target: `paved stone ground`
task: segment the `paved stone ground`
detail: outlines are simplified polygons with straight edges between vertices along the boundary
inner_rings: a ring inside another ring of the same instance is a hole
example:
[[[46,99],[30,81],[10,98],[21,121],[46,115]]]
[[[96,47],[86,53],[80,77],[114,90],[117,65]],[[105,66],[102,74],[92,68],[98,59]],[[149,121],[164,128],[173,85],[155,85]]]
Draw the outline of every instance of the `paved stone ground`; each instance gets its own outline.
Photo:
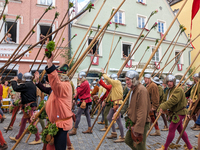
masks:
[[[70,136],[71,142],[73,143],[75,150],[95,150],[95,149],[100,141],[104,134],[104,132],[99,132],[99,129],[103,128],[105,126],[97,124],[95,125],[93,130],[93,134],[82,134],[82,131],[84,131],[87,129],[87,125],[86,116],[82,115],[78,130],[77,131],[77,135],[73,136]],[[15,142],[11,141],[8,136],[14,136],[18,133],[19,127],[19,123],[22,116],[21,114],[18,114],[14,125],[14,129],[12,131],[8,131],[6,134],[2,127],[8,126],[9,123],[11,118],[11,114],[6,114],[7,119],[2,123],[0,123],[0,128],[6,141],[7,141],[9,147],[8,150],[10,150],[14,144]],[[165,143],[168,132],[161,131],[161,136],[153,137],[149,136],[147,139],[147,150],[154,150],[159,147]],[[124,143],[115,144],[112,140],[105,138],[105,139],[100,148],[100,150],[130,150],[130,148]],[[16,150],[41,150],[43,145],[44,144],[34,145],[29,145],[25,142],[28,135],[27,133],[25,136],[17,147]],[[195,135],[199,133],[198,131],[192,131],[189,127],[193,126],[193,121],[190,121],[189,125],[186,130],[187,133],[190,141],[193,146],[197,146],[197,138],[195,138]],[[158,122],[159,122],[159,127],[162,129],[164,125],[161,117]],[[183,150],[183,147],[184,143],[182,139],[179,144],[182,145],[178,150]],[[29,142],[33,141],[35,137],[36,136],[32,135],[29,140]],[[176,139],[172,142],[175,143],[178,136],[178,132],[176,132],[176,135],[174,139]],[[41,131],[41,127],[40,124],[38,125],[39,131]],[[128,130],[124,128],[125,134]],[[124,126],[125,124],[124,119],[122,119],[123,121]],[[92,123],[93,123],[95,119],[92,119]],[[119,134],[119,130],[117,130],[118,136]],[[99,120],[100,122],[101,117],[100,115]],[[154,128],[153,131],[151,132],[154,132]],[[109,134],[107,135],[110,135],[110,131]]]

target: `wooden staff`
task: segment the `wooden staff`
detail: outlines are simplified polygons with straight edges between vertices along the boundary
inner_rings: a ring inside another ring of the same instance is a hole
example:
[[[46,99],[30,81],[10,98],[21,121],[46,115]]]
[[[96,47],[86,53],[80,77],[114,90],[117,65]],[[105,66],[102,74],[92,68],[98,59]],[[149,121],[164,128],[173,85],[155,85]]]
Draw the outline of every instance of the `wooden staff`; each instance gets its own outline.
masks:
[[[6,78],[11,72],[20,61],[23,57],[22,55],[20,58],[15,64],[12,69],[8,72],[6,76],[3,80],[3,82]],[[31,35],[26,41],[17,53],[16,55],[20,52],[23,47],[28,41],[34,33],[31,34]],[[0,76],[2,76],[5,71],[7,70],[8,66],[1,72]]]
[[[199,85],[199,82],[197,82],[197,86],[196,86],[194,94],[192,98],[192,102],[193,101],[195,100],[195,96]],[[187,115],[186,115],[184,120],[183,127],[185,124],[187,119]],[[192,103],[191,103],[188,109],[188,111],[190,111],[192,107]],[[189,88],[190,89],[192,86]]]
[[[25,142],[26,144],[28,142],[29,138],[30,138],[32,133],[29,133],[29,134]],[[35,124],[35,126],[38,124],[39,120],[38,118]]]
[[[10,62],[9,64],[10,61],[17,51],[28,37],[37,25],[43,17],[48,11],[51,7],[52,3],[45,11],[42,15],[38,20],[36,23],[29,32],[26,36],[18,46],[14,52],[12,54],[5,65],[4,66],[0,68],[0,70],[1,72],[3,68],[8,64],[9,66]],[[37,43],[38,45],[41,41]],[[32,46],[31,50],[33,48]]]
[[[195,69],[187,78],[181,85],[182,87],[186,82],[196,71],[200,66],[199,64]]]
[[[99,14],[106,1],[107,0],[104,0],[103,3],[100,8],[92,22],[86,33],[78,47],[70,61],[68,65],[69,66],[70,66],[72,62],[78,51],[86,37],[91,28]]]
[[[176,40],[174,45],[165,63],[166,65],[168,61],[176,45],[181,34],[182,33],[180,33]],[[163,69],[159,76],[159,78],[160,78],[163,72]]]
[[[43,111],[45,109],[45,105],[44,105],[39,112],[38,112],[33,120],[34,121],[29,124],[29,125],[24,131],[20,137],[14,145],[11,150],[14,150],[16,147],[20,142],[25,135],[27,131],[28,133],[28,129],[30,125],[34,125],[32,124],[37,120],[39,116]]]
[[[179,11],[170,25],[168,29],[165,33],[164,35],[158,44],[157,48],[156,49],[151,55],[148,61],[145,66],[141,72],[139,76],[139,80],[141,79],[144,73],[144,72],[148,65],[151,60],[155,54],[162,42],[169,31],[173,24],[176,20],[178,16],[182,10],[188,0],[186,0],[183,4],[183,5],[180,9]],[[130,89],[125,99],[122,104],[119,108],[119,109],[116,114],[116,115],[110,124],[104,135],[101,140],[96,149],[97,150],[98,150],[100,146],[105,138],[107,134],[111,128],[113,124],[118,116],[120,112],[127,100],[130,95],[131,91]]]
[[[184,50],[185,52],[185,50],[190,44],[189,42],[178,54],[174,57],[165,65],[164,66],[164,67],[157,72],[153,77],[154,78],[157,74],[158,76],[158,73],[162,71],[162,69],[163,71],[165,67],[172,62],[175,58],[179,56],[179,54],[183,52]],[[200,35],[200,34],[196,36],[191,42],[195,41]]]
[[[146,53],[148,49],[146,49],[138,64],[139,65],[137,65],[135,70],[137,70],[137,69],[141,62]]]
[[[43,41],[37,54],[34,60],[34,61],[31,66],[29,70],[29,72],[30,72],[32,68],[35,63],[36,59],[37,59],[40,52],[42,48],[45,43],[45,41]],[[55,16],[47,32],[46,36],[49,34],[55,21],[58,16],[56,14],[58,13],[56,12]],[[42,62],[41,61],[41,63],[42,63]]]
[[[0,42],[0,44],[4,41],[6,36],[8,35],[10,31],[17,21],[19,19],[18,16],[17,17],[11,26],[8,30],[6,34],[4,36]]]
[[[121,4],[119,6],[114,12],[111,16],[107,21],[100,31],[99,32],[95,38],[93,38],[93,39],[89,45],[86,49],[84,53],[83,51],[83,53],[79,59],[79,61],[78,59],[76,63],[75,61],[75,63],[70,70],[67,75],[69,76],[80,62],[84,57],[85,55],[90,49],[96,40],[102,32],[108,25],[111,19],[112,19],[119,9],[123,4],[125,1],[126,0],[123,0]]]
[[[99,42],[94,55],[93,56],[92,60],[91,60],[90,64],[86,73],[86,78],[88,74],[91,67],[92,63],[94,60],[94,59],[97,55],[97,51],[99,48],[103,38],[105,34],[106,30],[104,30],[104,31]],[[99,32],[96,32],[95,37],[96,35],[96,34]],[[95,45],[94,43],[93,45]],[[98,41],[98,40],[97,39],[97,41]],[[91,49],[92,49],[92,48],[91,47]],[[77,58],[78,58],[78,57],[77,56]]]
[[[6,7],[9,2],[7,1],[9,0],[5,0],[4,8],[3,9],[1,14],[0,19],[1,20],[4,13]]]
[[[177,33],[173,39],[165,52],[159,62],[158,65],[157,64],[152,74],[153,75],[155,73],[156,69],[163,59],[171,46],[178,35],[180,31],[180,28]]]
[[[109,58],[110,60],[115,51],[122,37],[119,37],[119,39],[115,47],[112,52],[111,56]],[[108,64],[108,62],[107,62],[104,68],[104,70],[105,70]]]
[[[180,140],[181,139],[184,132],[190,120],[190,119],[187,118],[185,123],[183,127],[183,129],[180,134],[176,142],[176,144],[178,144]],[[193,114],[200,100],[200,95],[198,99],[198,100],[195,101],[195,104],[190,114],[190,115],[194,115]],[[199,82],[199,81],[198,80],[198,82]],[[199,93],[198,92],[198,94],[199,94]]]
[[[99,115],[100,115],[103,108],[102,106],[101,109],[100,109],[96,118],[90,130],[91,132],[95,124],[98,119]]]
[[[195,57],[193,61],[187,69],[185,73],[176,87],[174,91],[178,88],[181,83],[188,72],[189,70],[192,66],[196,60],[199,54],[200,54],[200,49],[199,51]],[[159,114],[154,122],[151,127],[147,134],[147,137],[155,125],[157,121],[161,115],[161,113],[159,113]],[[169,98],[170,99],[172,97],[173,93],[172,93]]]
[[[191,86],[184,92],[186,93],[193,87]]]
[[[72,21],[79,17],[80,16],[85,12],[88,10],[85,10],[79,14],[69,21],[54,31],[47,36],[44,37],[44,38],[33,45],[25,51],[24,52],[17,56],[6,64],[2,67],[1,66],[0,70],[10,64],[23,55],[27,52],[35,47],[35,46],[44,41],[52,35],[57,32]]]
[[[116,28],[115,26],[115,31],[114,32],[112,41],[110,50],[109,57],[110,58],[112,50],[112,46],[113,46],[114,39],[116,32]],[[109,58],[108,60],[106,72],[107,75],[110,59]]]
[[[6,20],[4,19],[6,19],[6,15],[3,15],[3,22],[1,26],[0,31],[0,33]]]
[[[178,62],[180,59],[183,53],[184,52],[182,52],[177,59],[175,63],[170,70],[168,74],[169,74],[173,72],[175,68],[178,63]]]
[[[17,110],[13,116],[10,123],[9,124],[6,130],[6,134],[7,133],[10,127],[12,122],[13,122],[15,117],[16,117],[18,110],[19,112],[20,106],[15,106],[18,107]]]

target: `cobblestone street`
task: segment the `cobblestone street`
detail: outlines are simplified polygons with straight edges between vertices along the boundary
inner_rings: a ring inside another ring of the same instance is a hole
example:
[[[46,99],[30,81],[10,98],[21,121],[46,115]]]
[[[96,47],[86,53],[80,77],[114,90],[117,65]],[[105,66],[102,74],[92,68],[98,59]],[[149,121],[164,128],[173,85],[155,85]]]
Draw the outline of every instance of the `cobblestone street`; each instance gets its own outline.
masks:
[[[82,115],[78,130],[77,131],[77,135],[73,136],[70,136],[71,142],[73,143],[75,150],[95,150],[95,149],[103,136],[105,132],[101,132],[98,130],[102,128],[105,126],[97,124],[95,125],[93,130],[93,134],[82,134],[82,131],[84,131],[87,129],[87,125],[86,116]],[[6,114],[7,119],[5,120],[3,124],[1,122],[0,127],[4,137],[8,144],[8,150],[10,150],[14,144],[15,142],[10,140],[8,136],[14,136],[18,133],[20,118],[23,116],[20,114],[18,114],[14,125],[14,129],[12,131],[8,131],[6,134],[2,127],[8,126],[11,116],[10,114]],[[154,150],[164,144],[168,133],[167,131],[161,131],[161,136],[153,137],[149,136],[147,139],[147,150]],[[105,138],[105,139],[100,148],[100,150],[130,150],[130,149],[125,143],[121,143],[115,144],[112,140]],[[41,150],[43,145],[44,144],[34,145],[28,145],[28,143],[25,143],[26,139],[29,135],[27,133],[25,136],[17,147],[16,150]],[[190,142],[193,146],[197,147],[197,138],[194,137],[200,132],[196,131],[192,131],[189,127],[193,126],[193,121],[190,121],[190,123],[187,128],[186,131],[189,137]],[[161,130],[164,126],[162,118],[160,118],[159,121],[159,126]],[[177,150],[182,150],[185,148],[183,147],[184,143],[182,139],[179,144],[182,146]],[[33,141],[35,137],[36,136],[32,135],[29,140],[29,142]],[[178,132],[176,132],[176,136],[174,141],[172,142],[175,143],[178,136]],[[41,131],[41,127],[39,123],[38,125],[39,131]],[[126,134],[127,129],[125,127],[124,130]],[[124,126],[125,124],[124,119],[122,119],[123,121]],[[117,130],[118,135],[119,137],[119,130]],[[92,119],[92,123],[93,123],[95,119]],[[99,122],[101,117],[100,115],[99,120]],[[108,136],[111,133],[109,132]],[[154,132],[154,128],[153,131],[151,132]]]

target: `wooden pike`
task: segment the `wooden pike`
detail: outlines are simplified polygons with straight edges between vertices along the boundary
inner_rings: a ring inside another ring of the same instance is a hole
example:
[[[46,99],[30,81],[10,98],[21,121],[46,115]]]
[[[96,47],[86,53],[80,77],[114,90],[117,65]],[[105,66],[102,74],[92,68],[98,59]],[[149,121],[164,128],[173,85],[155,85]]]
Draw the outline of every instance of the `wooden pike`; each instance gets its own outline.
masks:
[[[111,56],[108,58],[111,59],[112,57],[112,56],[114,53],[121,39],[121,37],[119,37],[119,39],[115,47],[112,52]],[[107,62],[104,68],[104,70],[105,70],[108,64],[108,62]]]
[[[158,44],[158,45],[156,49],[151,55],[145,66],[141,72],[139,76],[139,79],[140,81],[143,75],[145,70],[150,62],[152,58],[155,54],[159,47],[169,31],[173,24],[176,20],[178,16],[182,10],[188,0],[186,0],[185,2],[184,0],[183,6],[182,6],[172,22],[162,38]],[[97,150],[101,147],[100,146],[105,138],[107,134],[111,128],[113,124],[118,116],[121,110],[128,99],[129,95],[130,96],[131,91],[130,89],[125,99],[122,104],[119,108],[116,114],[116,115],[110,124],[104,135],[101,140],[96,149]],[[123,68],[122,69],[123,71]]]
[[[28,130],[28,128],[30,125],[34,125],[33,124],[39,117],[39,116],[45,108],[45,105],[44,105],[39,112],[38,112],[33,120],[34,121],[29,124],[29,125],[24,131],[20,137],[14,145],[11,150],[14,150],[16,147],[20,142],[25,135]]]
[[[101,109],[100,109],[96,118],[90,130],[91,132],[95,124],[98,119],[99,115],[100,115],[103,108],[102,106]],[[98,107],[97,106],[97,108],[98,108]]]
[[[174,45],[165,63],[166,65],[167,63],[168,62],[171,55],[176,45],[181,34],[180,33],[176,40]],[[161,74],[162,76],[163,71],[163,69],[159,76],[160,79]]]
[[[200,66],[199,64],[195,69],[186,79],[181,85],[182,87],[186,82],[196,71]]]
[[[180,31],[180,28],[179,30],[173,39],[165,52],[160,60],[158,64],[155,68],[152,74],[152,76],[155,72],[157,67],[161,62],[165,56],[171,46],[178,35]]]
[[[28,142],[29,138],[30,138],[32,133],[29,133],[29,134],[25,142],[26,144]],[[35,124],[35,126],[38,124],[39,120],[39,118],[38,118]]]
[[[34,61],[31,66],[29,70],[29,72],[30,72],[32,68],[35,63],[35,62],[38,57],[39,53],[40,53],[42,48],[45,43],[45,41],[43,41],[37,54],[34,60]],[[56,14],[47,32],[46,37],[50,32],[51,30],[56,18],[57,18]],[[38,68],[37,72],[39,70]],[[57,13],[57,12],[56,11],[56,13]],[[42,64],[42,61],[41,62]]]
[[[7,133],[10,127],[12,122],[13,122],[15,117],[16,117],[18,110],[19,112],[20,106],[15,106],[18,107],[17,110],[13,116],[10,123],[9,124],[6,130],[6,134]]]
[[[184,124],[183,129],[180,134],[176,142],[176,144],[178,144],[187,126],[190,120],[190,119],[187,118]],[[198,100],[195,101],[195,104],[190,114],[190,116],[193,115],[194,112],[200,100],[200,94]],[[199,84],[199,81],[198,82]],[[199,94],[199,93],[198,92],[198,94]]]
[[[67,75],[69,76],[80,62],[84,57],[85,55],[90,49],[94,43],[100,35],[105,28],[106,28],[110,21],[112,19],[119,9],[123,4],[125,1],[125,0],[122,1],[122,2],[117,9],[116,8],[113,14],[112,14],[110,18],[109,18],[105,24],[99,32],[95,38],[93,38],[93,39],[89,45],[86,49],[84,53],[83,51],[83,53],[79,59],[79,61],[78,59],[76,63],[75,61],[75,63],[70,70]]]
[[[23,57],[22,55],[19,60],[15,63],[14,67],[8,72],[6,76],[3,80],[3,82],[6,78],[15,67],[20,61]],[[26,41],[17,53],[16,55],[17,57],[17,55],[21,50],[24,46],[25,44],[26,46],[26,44],[31,37],[34,33],[31,34],[31,35]],[[7,70],[8,66],[1,72],[0,76],[2,76],[5,71]]]
[[[2,69],[3,68],[15,61],[15,60],[19,58],[27,52],[35,47],[35,46],[44,41],[52,35],[59,31],[61,29],[72,21],[79,17],[80,16],[85,12],[88,10],[85,10],[79,14],[75,17],[60,27],[51,33],[47,36],[45,37],[41,40],[33,45],[25,51],[19,55],[17,56],[6,64],[2,67],[0,69],[1,71]]]
[[[22,45],[31,33],[40,21],[43,17],[48,11],[45,11],[42,15],[38,20],[36,23],[29,32],[26,36],[18,46],[11,56],[10,57],[7,62],[4,66],[0,68],[0,71],[2,71],[2,70],[6,65],[7,67],[7,63],[9,66],[10,62],[10,61],[17,51]],[[52,4],[47,8],[48,10],[50,8]],[[38,45],[41,41],[37,43]],[[29,48],[27,52],[30,50]],[[43,42],[45,40],[44,38]],[[33,48],[32,46],[31,50]],[[23,56],[25,54],[24,52]]]
[[[115,26],[115,31],[114,32],[112,41],[110,50],[109,57],[110,58],[111,56],[112,49],[113,45],[116,32],[116,28]],[[111,59],[109,59],[108,60],[106,71],[106,75],[107,74],[110,60]]]
[[[137,69],[141,62],[146,53],[148,49],[146,49],[138,64],[139,65],[137,65],[135,70],[137,70]]]
[[[70,66],[73,60],[81,46],[87,35],[95,21],[103,7],[106,1],[107,0],[104,0],[103,3],[100,8],[92,22],[85,35],[79,45],[73,56],[70,61],[68,65],[69,66]]]
[[[0,17],[0,21],[2,19],[5,9],[8,3],[9,3],[8,0],[5,0],[5,3]]]
[[[180,84],[181,86],[181,83],[185,77],[189,70],[192,66],[196,60],[199,54],[200,54],[200,49],[199,51],[195,57],[193,61],[187,69],[185,73],[176,87],[174,91],[179,87]],[[150,128],[150,129],[147,134],[147,137],[155,125],[157,121],[161,115],[161,113],[159,113],[159,114],[154,122]],[[172,93],[169,98],[170,99],[172,97],[173,93]]]
[[[170,70],[168,74],[172,73],[171,74],[173,73],[171,72],[173,72],[175,68],[178,63],[178,62],[180,59],[183,53],[183,51],[177,59],[175,63]]]
[[[164,68],[172,62],[175,58],[179,56],[179,54],[183,52],[184,50],[185,52],[185,50],[190,44],[189,42],[178,54],[174,57],[165,65],[164,66],[164,67],[157,72],[153,77],[154,78],[157,74],[158,76],[158,72],[159,74],[163,69],[164,71]],[[196,36],[191,42],[195,41],[200,35],[200,34]]]

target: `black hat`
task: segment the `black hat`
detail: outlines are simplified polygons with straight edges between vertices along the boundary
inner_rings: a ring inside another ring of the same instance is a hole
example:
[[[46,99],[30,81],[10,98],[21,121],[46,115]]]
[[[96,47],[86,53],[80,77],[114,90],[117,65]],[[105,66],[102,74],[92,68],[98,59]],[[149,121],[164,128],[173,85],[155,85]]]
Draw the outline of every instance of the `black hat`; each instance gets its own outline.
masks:
[[[17,75],[18,79],[21,79],[22,80],[23,75],[24,74],[20,73]]]

